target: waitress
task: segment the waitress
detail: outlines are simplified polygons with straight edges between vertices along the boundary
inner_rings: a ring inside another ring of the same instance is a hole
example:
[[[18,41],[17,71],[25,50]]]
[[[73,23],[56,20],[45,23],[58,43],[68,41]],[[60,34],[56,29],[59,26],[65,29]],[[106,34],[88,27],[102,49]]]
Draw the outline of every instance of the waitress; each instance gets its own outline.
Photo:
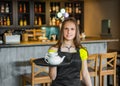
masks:
[[[58,42],[54,45],[49,48],[48,52],[58,52],[58,55],[62,57],[62,56],[66,56],[64,60],[66,61],[70,61],[70,64],[57,66],[58,67],[50,67],[49,70],[49,74],[52,80],[52,82],[51,86],[82,86],[80,79],[80,73],[81,71],[83,82],[84,80],[85,86],[92,86],[91,81],[88,70],[87,65],[87,55],[88,55],[87,51],[80,43],[80,39],[79,30],[76,20],[73,18],[68,18],[64,20],[61,27],[60,38]]]

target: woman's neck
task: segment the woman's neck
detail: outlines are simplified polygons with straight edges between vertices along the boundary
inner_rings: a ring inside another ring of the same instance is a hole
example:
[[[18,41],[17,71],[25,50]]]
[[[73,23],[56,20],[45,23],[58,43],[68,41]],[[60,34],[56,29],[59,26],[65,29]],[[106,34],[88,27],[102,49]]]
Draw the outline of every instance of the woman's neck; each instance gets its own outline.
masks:
[[[73,41],[64,41],[63,44],[63,46],[69,47],[73,47],[74,45]]]
[[[74,41],[64,41],[62,45],[62,50],[68,52],[75,52],[76,50],[75,51],[75,46],[73,42]]]

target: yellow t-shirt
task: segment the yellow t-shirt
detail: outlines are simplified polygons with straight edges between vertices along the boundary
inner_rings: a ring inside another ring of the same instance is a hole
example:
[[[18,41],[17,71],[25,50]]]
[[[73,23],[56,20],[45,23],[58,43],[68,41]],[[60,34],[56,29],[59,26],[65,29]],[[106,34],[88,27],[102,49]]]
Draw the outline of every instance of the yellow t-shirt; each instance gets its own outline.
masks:
[[[82,61],[87,60],[88,54],[87,50],[83,48],[82,47],[79,51],[80,55]]]
[[[79,50],[80,56],[82,61],[87,60],[88,54],[87,50],[84,48],[80,48]],[[49,48],[48,52],[58,52],[56,50],[50,49]]]

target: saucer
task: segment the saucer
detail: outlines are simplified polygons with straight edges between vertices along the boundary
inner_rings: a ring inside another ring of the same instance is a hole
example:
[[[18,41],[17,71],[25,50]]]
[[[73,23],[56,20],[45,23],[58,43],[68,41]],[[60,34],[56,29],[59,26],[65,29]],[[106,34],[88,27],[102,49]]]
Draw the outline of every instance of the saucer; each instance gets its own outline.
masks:
[[[68,65],[72,62],[68,61],[70,62],[67,62],[63,60],[63,62],[58,65],[53,65],[46,62],[45,62],[44,58],[39,58],[35,60],[34,59],[34,63],[37,65],[44,66],[57,66]]]

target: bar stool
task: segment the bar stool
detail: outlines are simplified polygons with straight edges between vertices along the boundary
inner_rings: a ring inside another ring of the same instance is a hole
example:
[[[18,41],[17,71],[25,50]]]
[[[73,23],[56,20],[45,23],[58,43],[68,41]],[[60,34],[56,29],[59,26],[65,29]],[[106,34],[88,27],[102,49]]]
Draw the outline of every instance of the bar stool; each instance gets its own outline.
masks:
[[[117,83],[117,86],[120,86],[120,81],[119,83],[120,77],[120,50],[118,49],[108,49],[108,52],[117,52],[117,56],[116,69],[116,73],[117,81],[116,79]],[[110,82],[111,77],[109,75],[107,80],[109,80],[106,82]],[[107,84],[110,85],[110,83]]]
[[[36,84],[41,84],[43,86],[50,86],[51,80],[48,74],[48,71],[45,69],[48,67],[44,67],[36,65],[33,61],[35,60],[35,58],[31,58],[30,60],[31,66],[31,74],[29,74],[23,75],[22,79],[23,77],[23,86],[27,85],[26,84],[26,82],[32,83],[30,84],[33,86]]]
[[[100,64],[99,75],[99,79],[100,81],[99,86],[104,86],[104,76],[109,75],[113,75],[114,76],[113,81],[114,79],[113,86],[116,86],[116,62],[117,56],[117,52],[112,52],[110,53],[100,54]],[[106,60],[107,60],[107,62],[103,62]]]
[[[87,65],[88,63],[88,69],[90,76],[90,77],[94,77],[94,86],[97,86],[97,69],[98,63],[97,65],[98,61],[98,54],[91,54],[90,56],[89,54],[87,61],[88,59]]]

